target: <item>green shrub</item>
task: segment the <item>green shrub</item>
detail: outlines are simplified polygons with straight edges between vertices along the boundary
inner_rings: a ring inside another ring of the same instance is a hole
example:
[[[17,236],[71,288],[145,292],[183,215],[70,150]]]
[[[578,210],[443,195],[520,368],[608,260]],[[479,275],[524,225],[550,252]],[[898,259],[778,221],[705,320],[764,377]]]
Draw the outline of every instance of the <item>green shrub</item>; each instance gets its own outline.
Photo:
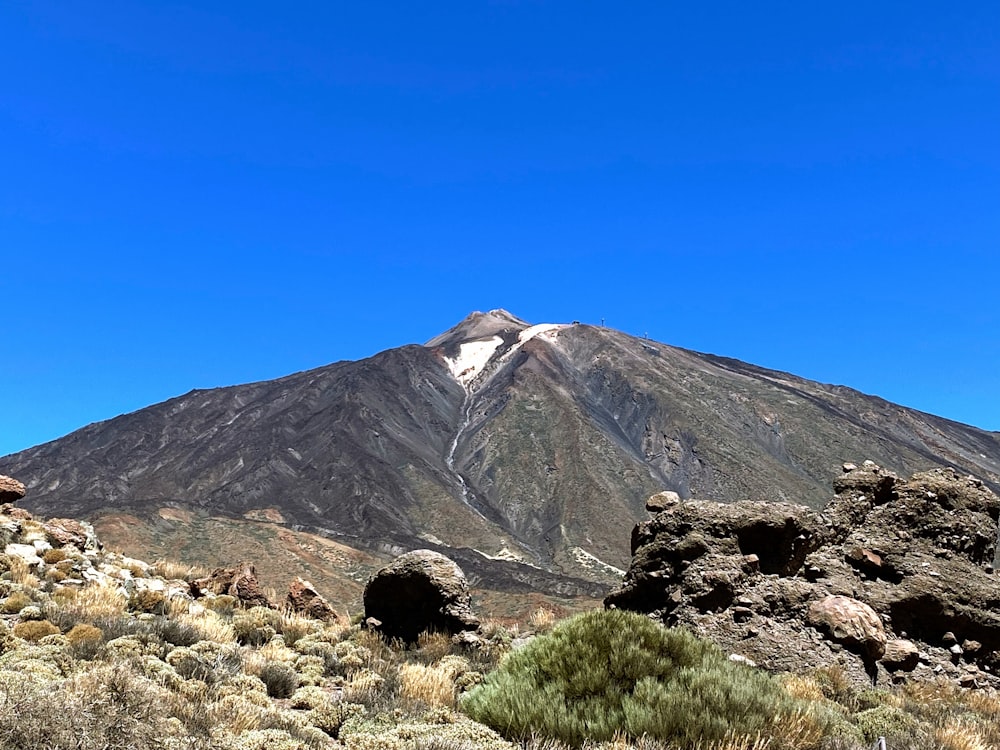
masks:
[[[243,645],[259,647],[271,640],[278,632],[281,626],[281,615],[277,612],[264,607],[254,607],[246,611],[237,613],[233,619],[233,627],[236,638]]]
[[[616,610],[590,612],[562,622],[547,635],[540,636],[509,657],[462,701],[462,708],[476,720],[490,726],[508,738],[523,740],[539,734],[579,747],[585,740],[607,741],[620,734],[635,739],[646,736],[687,746],[731,736],[765,733],[780,720],[804,709],[766,674],[729,661],[717,647],[682,630],[667,630],[641,615]]]
[[[134,612],[141,612],[162,615],[166,612],[166,597],[162,592],[146,589],[134,591],[129,598],[127,605],[128,609]]]
[[[929,736],[920,726],[916,719],[901,709],[890,705],[883,705],[878,707],[865,710],[856,714],[854,720],[859,728],[866,743],[873,743],[880,737],[885,737],[889,748],[901,747],[916,750],[929,749],[934,746]]]

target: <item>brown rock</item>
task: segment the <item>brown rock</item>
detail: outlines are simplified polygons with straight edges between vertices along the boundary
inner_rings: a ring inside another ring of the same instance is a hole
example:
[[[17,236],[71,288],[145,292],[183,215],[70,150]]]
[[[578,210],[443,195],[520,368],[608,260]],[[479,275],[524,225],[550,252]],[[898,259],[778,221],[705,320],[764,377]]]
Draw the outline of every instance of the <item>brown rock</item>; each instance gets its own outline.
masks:
[[[8,476],[0,475],[0,502],[15,502],[25,496],[26,491],[23,483]]]
[[[298,576],[290,585],[285,605],[294,612],[326,622],[333,621],[339,619],[337,614],[327,601],[316,591],[312,584]]]
[[[242,605],[247,607],[260,606],[275,608],[260,589],[253,564],[246,562],[241,562],[232,568],[216,568],[209,576],[192,581],[190,585],[193,596],[198,597],[208,594],[232,596],[239,600]]]
[[[413,643],[423,631],[439,631],[455,634],[464,631],[477,631],[480,622],[471,611],[469,589],[465,575],[456,563],[439,553],[428,550],[418,550],[402,555],[378,572],[369,580],[364,592],[365,617],[377,619],[381,623],[376,629],[385,636]]]
[[[884,653],[880,661],[889,671],[913,671],[919,662],[919,650],[915,644],[905,639],[893,639],[886,642]]]
[[[884,653],[887,640],[884,627],[876,612],[869,606],[858,600],[845,596],[831,595],[815,602],[809,608],[807,614],[807,622],[835,641],[857,650],[872,659],[879,659]]]

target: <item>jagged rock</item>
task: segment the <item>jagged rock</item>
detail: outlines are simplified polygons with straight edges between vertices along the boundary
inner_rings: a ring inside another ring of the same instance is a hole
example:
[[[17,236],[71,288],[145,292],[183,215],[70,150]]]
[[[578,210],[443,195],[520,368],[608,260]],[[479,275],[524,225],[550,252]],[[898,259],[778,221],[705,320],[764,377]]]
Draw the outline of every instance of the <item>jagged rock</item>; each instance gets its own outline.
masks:
[[[855,649],[871,659],[877,659],[883,655],[887,639],[884,628],[877,614],[870,606],[850,597],[832,595],[811,603],[807,613],[807,620],[809,624],[824,632],[832,639]]]
[[[4,503],[15,502],[25,496],[26,492],[24,484],[8,476],[0,475],[0,502]]]
[[[439,553],[428,550],[417,550],[401,556],[372,576],[365,588],[364,595],[365,617],[380,621],[374,629],[388,637],[414,642],[420,633],[430,630],[457,634],[461,631],[478,631],[479,621],[471,611],[469,589],[465,575],[455,562]]]
[[[54,547],[59,547],[71,545],[82,551],[89,549],[99,549],[100,543],[91,524],[64,518],[51,519],[42,525],[47,539]]]
[[[310,582],[306,581],[298,576],[290,585],[288,594],[286,598],[286,606],[293,611],[323,621],[333,621],[338,619],[338,615],[328,602],[317,592]]]
[[[246,562],[240,562],[233,568],[216,568],[209,576],[191,581],[191,593],[196,598],[207,594],[232,596],[239,600],[241,604],[247,607],[259,606],[274,608],[272,604],[260,589],[253,564]]]
[[[890,671],[911,671],[919,664],[920,652],[916,645],[907,639],[893,639],[886,642],[884,652],[880,661]]]
[[[959,657],[982,671],[978,681],[1000,686],[996,673],[1000,670],[1000,578],[993,573],[1000,514],[1000,499],[979,480],[945,468],[921,472],[904,481],[870,461],[858,466],[848,464],[834,483],[835,495],[821,514],[799,506],[764,503],[718,504],[693,500],[673,504],[634,529],[632,539],[633,562],[620,588],[607,597],[605,604],[649,613],[668,624],[682,624],[773,670],[800,670],[837,661],[860,683],[889,670],[913,669],[922,677],[938,671],[957,677],[952,662]],[[863,624],[870,634],[844,632],[830,640],[806,624],[811,619],[826,633],[840,633],[845,623],[823,624],[821,601],[855,600],[868,609],[855,625]],[[978,648],[953,655],[947,646],[972,642]],[[871,664],[887,642],[895,644],[878,665]],[[917,663],[910,648],[899,654],[904,639],[917,649]]]

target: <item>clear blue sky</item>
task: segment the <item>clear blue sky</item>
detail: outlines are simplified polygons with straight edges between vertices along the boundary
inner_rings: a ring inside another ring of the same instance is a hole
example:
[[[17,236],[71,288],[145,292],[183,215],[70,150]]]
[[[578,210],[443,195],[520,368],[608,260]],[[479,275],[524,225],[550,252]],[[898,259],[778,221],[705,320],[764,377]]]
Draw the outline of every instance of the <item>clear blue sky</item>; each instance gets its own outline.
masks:
[[[532,322],[600,321],[629,332],[854,388],[988,429],[1000,430],[1000,314],[1000,4],[992,2],[683,3],[661,2],[299,2],[295,3],[11,2],[0,4],[0,224],[0,455],[191,390],[264,379],[433,337],[472,311],[503,307]]]

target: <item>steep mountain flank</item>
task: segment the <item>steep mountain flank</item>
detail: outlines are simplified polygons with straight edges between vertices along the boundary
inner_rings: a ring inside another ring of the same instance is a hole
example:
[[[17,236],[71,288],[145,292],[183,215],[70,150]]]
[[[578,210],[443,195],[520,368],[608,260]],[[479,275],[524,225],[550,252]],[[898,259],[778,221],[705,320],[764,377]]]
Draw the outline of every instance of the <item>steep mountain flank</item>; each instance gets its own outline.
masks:
[[[1000,436],[838,387],[824,385],[728,359],[687,351],[591,325],[532,325],[501,310],[474,314],[423,346],[409,345],[356,362],[341,362],[267,382],[198,391],[78,431],[55,441],[0,459],[0,472],[20,477],[30,488],[28,506],[38,513],[101,519],[102,514],[123,513],[152,524],[188,513],[310,532],[382,556],[417,548],[438,549],[459,560],[471,579],[501,588],[515,581],[565,595],[596,595],[629,564],[628,532],[645,516],[644,499],[661,489],[718,501],[769,500],[821,506],[844,457],[865,456],[900,474],[938,464],[982,477],[996,490],[1000,485]]]

